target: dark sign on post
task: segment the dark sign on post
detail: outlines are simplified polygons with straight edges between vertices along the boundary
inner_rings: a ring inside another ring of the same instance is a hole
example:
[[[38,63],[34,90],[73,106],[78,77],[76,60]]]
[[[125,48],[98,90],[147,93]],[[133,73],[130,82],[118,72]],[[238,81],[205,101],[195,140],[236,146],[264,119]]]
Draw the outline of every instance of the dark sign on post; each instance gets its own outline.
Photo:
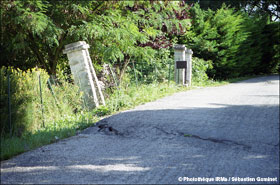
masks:
[[[186,69],[187,67],[187,62],[185,61],[176,61],[176,69]]]

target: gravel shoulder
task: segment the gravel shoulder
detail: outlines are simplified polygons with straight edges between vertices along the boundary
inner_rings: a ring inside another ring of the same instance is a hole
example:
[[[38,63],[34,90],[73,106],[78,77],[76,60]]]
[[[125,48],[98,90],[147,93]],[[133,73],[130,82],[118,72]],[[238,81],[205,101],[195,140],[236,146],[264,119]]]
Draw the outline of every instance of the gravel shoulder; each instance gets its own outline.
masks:
[[[88,128],[76,136],[24,153],[9,160],[1,161],[1,184],[35,183],[56,184],[139,184],[167,184],[190,183],[206,184],[207,178],[215,180],[208,183],[257,184],[279,184],[279,76],[273,76],[261,77],[223,86],[198,89],[182,92],[139,106],[132,110],[122,112],[102,120],[93,127]],[[193,181],[192,177],[201,179],[201,181]],[[257,180],[271,180],[261,182]]]

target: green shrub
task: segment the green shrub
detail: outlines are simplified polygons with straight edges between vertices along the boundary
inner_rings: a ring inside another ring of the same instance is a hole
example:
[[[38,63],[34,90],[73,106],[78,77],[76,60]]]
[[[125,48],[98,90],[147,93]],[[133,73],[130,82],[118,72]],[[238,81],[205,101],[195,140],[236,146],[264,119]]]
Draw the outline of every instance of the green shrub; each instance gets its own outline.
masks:
[[[197,3],[196,5],[189,10],[193,21],[191,28],[179,41],[185,44],[194,51],[194,56],[207,61],[211,59],[213,67],[212,69],[208,69],[207,73],[209,77],[217,79],[225,79],[258,74],[267,74],[279,71],[279,29],[279,22],[275,22],[271,23],[265,16],[261,17],[254,17],[242,12],[229,8],[224,5],[215,11],[209,9],[207,10],[202,10]]]
[[[146,59],[140,58],[142,57],[136,58],[134,58],[133,62],[130,62],[130,63],[127,70],[128,77],[136,83],[136,81],[142,83],[164,82],[168,81],[168,78],[173,79],[174,61],[173,57],[173,53],[171,53],[169,49],[163,48],[162,48],[153,53],[153,58]],[[169,70],[171,71],[170,76],[169,75]]]
[[[94,114],[100,117],[110,114],[111,112],[108,107],[102,105],[92,111]]]
[[[73,114],[74,109],[76,112],[82,110],[82,95],[76,86],[63,81],[61,81],[59,85],[50,85],[48,82],[49,77],[45,70],[39,69],[33,69],[25,72],[17,69],[2,67],[0,74],[0,83],[1,99],[0,97],[1,111],[1,136],[9,133],[11,129],[14,135],[20,136],[26,132],[34,132],[43,127],[43,123],[47,128],[47,126],[62,119],[67,115]],[[10,75],[10,81],[11,117],[12,129],[9,124],[8,93],[7,91],[8,87],[8,72]],[[43,104],[41,104],[40,88],[39,81],[39,75],[41,80],[42,98]]]
[[[195,57],[193,57],[192,60],[192,81],[197,83],[197,84],[205,82],[208,80],[207,70],[212,69],[212,61],[206,61],[202,59]]]
[[[240,12],[235,12],[234,10],[224,6],[216,11],[209,10],[205,11],[201,9],[197,3],[196,5],[189,10],[191,14],[193,19],[193,23],[190,31],[186,33],[185,37],[181,41],[194,50],[194,56],[201,58],[207,61],[209,60],[213,61],[213,68],[207,71],[208,75],[213,78],[225,78],[238,76],[239,74],[238,64],[235,59],[237,55],[239,48],[241,44],[247,37],[247,32],[244,31],[242,27],[245,21],[244,18]]]

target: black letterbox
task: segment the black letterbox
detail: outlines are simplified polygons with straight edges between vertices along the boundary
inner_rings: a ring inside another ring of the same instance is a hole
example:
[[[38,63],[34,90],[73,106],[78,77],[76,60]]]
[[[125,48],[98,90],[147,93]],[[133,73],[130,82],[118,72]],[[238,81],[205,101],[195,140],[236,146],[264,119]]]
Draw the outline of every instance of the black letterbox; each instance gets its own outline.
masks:
[[[186,69],[187,67],[187,62],[185,61],[176,61],[176,69]]]

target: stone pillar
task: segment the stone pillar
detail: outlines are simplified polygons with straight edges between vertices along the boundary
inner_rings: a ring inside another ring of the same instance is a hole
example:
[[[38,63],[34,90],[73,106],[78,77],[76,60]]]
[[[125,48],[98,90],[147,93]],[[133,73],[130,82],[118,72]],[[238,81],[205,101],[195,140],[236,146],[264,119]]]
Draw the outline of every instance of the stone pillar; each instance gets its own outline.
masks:
[[[185,56],[186,58],[185,52],[186,48],[185,45],[175,45],[174,48],[174,54],[175,68],[174,66],[175,72],[175,82],[179,84],[183,84],[184,86],[186,77],[185,74],[186,73],[185,69],[177,69],[176,66],[176,61],[186,61],[186,60]]]
[[[186,57],[187,65],[187,75],[186,80],[187,86],[191,86],[192,72],[192,57],[193,51],[191,49],[187,49],[185,55],[186,53],[185,59]]]
[[[80,88],[80,89],[84,94],[84,96],[87,107],[91,109],[99,106],[98,99],[95,88],[94,80],[92,74],[91,67],[89,63],[89,59],[88,52],[89,45],[84,41],[79,41],[74,43],[65,46],[65,50],[63,50],[63,53],[67,55],[72,73],[74,77],[74,81]]]

